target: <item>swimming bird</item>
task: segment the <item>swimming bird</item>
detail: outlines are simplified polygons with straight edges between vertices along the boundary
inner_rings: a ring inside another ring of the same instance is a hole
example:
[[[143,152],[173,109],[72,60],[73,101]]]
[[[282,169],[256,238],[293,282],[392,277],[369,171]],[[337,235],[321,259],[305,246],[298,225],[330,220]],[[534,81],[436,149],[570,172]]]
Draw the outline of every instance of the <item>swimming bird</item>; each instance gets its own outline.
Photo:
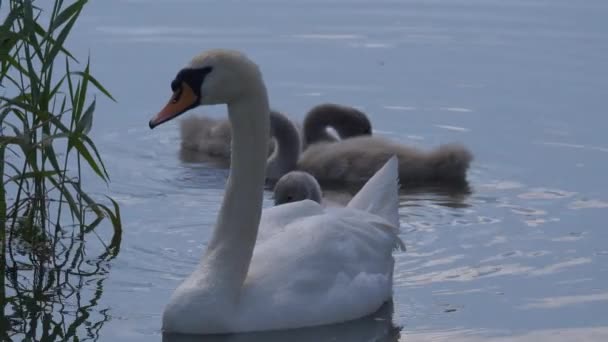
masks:
[[[300,155],[297,164],[297,169],[312,174],[320,183],[362,183],[369,179],[392,155],[396,156],[398,160],[400,182],[404,185],[437,185],[454,186],[467,185],[467,171],[473,158],[472,153],[461,144],[456,143],[444,144],[427,151],[401,144],[379,136],[361,136],[333,143],[312,145]],[[290,164],[284,161],[284,165]]]
[[[303,123],[301,143],[302,149],[313,143],[320,142],[338,141],[335,137],[326,130],[329,128],[334,129],[341,140],[356,136],[365,135],[371,135],[371,123],[364,113],[352,107],[331,103],[324,103],[313,107],[306,115]],[[229,160],[230,156],[231,126],[228,119],[216,119],[203,116],[191,116],[180,121],[181,148],[191,153],[195,152],[208,157]],[[274,143],[270,140],[269,145],[269,155],[274,152]],[[276,111],[271,108],[271,112]]]
[[[205,157],[218,159],[220,161],[228,162],[230,158],[231,125],[229,121],[225,119],[216,119],[203,116],[190,116],[180,122],[181,147],[184,152],[191,154],[195,153]],[[272,154],[274,147],[274,141],[269,140],[269,154]]]
[[[322,197],[322,191],[320,186],[316,179],[313,176],[306,172],[298,171],[291,171],[281,177],[275,185],[273,190],[274,194],[274,203],[277,205],[309,199],[318,203],[321,203]]]
[[[353,107],[334,103],[324,103],[315,106],[307,113],[303,121],[302,136],[302,145],[304,151],[309,145],[320,142],[333,142],[358,136],[372,135],[372,125],[367,115],[361,111]],[[334,129],[338,135],[339,140],[328,132],[328,128]]]
[[[217,221],[205,251],[195,269],[175,290],[163,312],[163,331],[190,334],[207,334],[289,329],[348,321],[371,314],[392,298],[394,263],[393,250],[404,247],[399,235],[397,158],[391,156],[344,208],[325,208],[313,201],[307,200],[262,209],[270,120],[267,90],[259,67],[245,55],[237,51],[216,49],[200,54],[178,72],[171,84],[173,95],[164,108],[149,121],[151,129],[200,105],[226,104],[232,129],[231,167]]]
[[[400,183],[410,185],[425,185],[434,184],[452,186],[466,185],[466,174],[474,155],[460,143],[445,144],[429,151],[425,151],[398,143],[380,136],[362,135],[332,142],[320,142],[312,144],[303,152],[299,153],[300,140],[297,129],[292,121],[280,113],[273,113],[271,123],[271,133],[276,143],[276,151],[269,163],[267,177],[271,180],[276,180],[292,170],[304,171],[310,174],[320,183],[365,183],[393,154],[398,158]]]
[[[195,116],[190,116],[180,122],[181,148],[193,151],[197,151],[211,157],[228,159],[230,156],[230,150],[231,128],[228,120],[220,120],[207,117]]]

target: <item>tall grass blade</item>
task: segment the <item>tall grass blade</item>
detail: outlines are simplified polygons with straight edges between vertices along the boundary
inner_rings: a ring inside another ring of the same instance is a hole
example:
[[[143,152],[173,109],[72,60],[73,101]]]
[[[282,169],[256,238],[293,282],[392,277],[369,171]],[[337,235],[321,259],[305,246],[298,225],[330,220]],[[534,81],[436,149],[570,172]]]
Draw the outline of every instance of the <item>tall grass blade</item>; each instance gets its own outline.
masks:
[[[0,25],[0,171],[3,185],[0,191],[0,318],[0,340],[34,340],[79,339],[78,327],[92,328],[90,310],[99,300],[102,291],[95,291],[89,303],[82,303],[80,290],[104,269],[104,263],[116,256],[120,250],[122,227],[120,208],[115,200],[109,199],[111,205],[102,204],[99,199],[87,192],[84,180],[85,170],[108,183],[109,175],[96,145],[88,135],[93,129],[95,111],[99,103],[90,93],[91,88],[98,90],[111,100],[116,101],[92,74],[89,57],[83,67],[66,46],[87,0],[56,0],[50,3],[34,0],[0,0],[0,6],[9,3]],[[101,242],[106,251],[92,259],[87,250],[89,236],[100,237],[96,232],[105,222],[113,228],[110,243]],[[58,299],[67,301],[75,318],[70,322],[57,318],[54,302]],[[88,334],[92,340],[99,337]]]

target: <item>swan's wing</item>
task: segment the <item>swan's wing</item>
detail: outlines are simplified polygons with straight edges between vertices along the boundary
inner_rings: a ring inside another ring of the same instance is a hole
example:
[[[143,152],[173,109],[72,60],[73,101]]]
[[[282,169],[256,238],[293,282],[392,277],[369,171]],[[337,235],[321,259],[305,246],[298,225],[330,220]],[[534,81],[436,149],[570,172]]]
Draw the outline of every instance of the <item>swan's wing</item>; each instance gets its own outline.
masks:
[[[267,208],[263,210],[257,240],[258,244],[272,236],[285,230],[288,224],[295,222],[299,219],[315,215],[323,214],[323,208],[316,202],[309,200],[305,200],[303,201],[293,202],[273,207]]]
[[[273,328],[295,327],[343,321],[356,318],[375,311],[392,295],[393,250],[398,247],[399,240],[392,225],[378,216],[350,208],[339,208],[321,209],[312,207],[313,201],[301,201],[298,205],[317,212],[308,216],[289,213],[293,208],[277,209],[285,213],[271,213],[272,219],[264,222],[277,222],[288,217],[294,218],[280,229],[270,228],[274,233],[257,242],[241,298],[243,313],[238,319],[244,324],[255,326],[271,324]]]
[[[196,116],[192,116],[181,120],[180,125],[181,142],[182,148],[208,155],[212,157],[230,158],[230,151],[231,127],[228,120],[218,120],[213,118]]]
[[[190,116],[180,121],[180,133],[182,146],[193,150],[200,149],[201,143],[208,139],[209,133],[212,128],[216,123],[216,120],[208,117]]]
[[[349,207],[358,209],[372,213],[384,218],[397,228],[399,225],[399,218],[398,209],[399,201],[398,197],[399,185],[398,162],[397,157],[393,155],[374,175],[365,184],[348,204]]]
[[[398,148],[388,140],[372,136],[362,136],[351,138],[332,143],[320,143],[314,144],[307,148],[302,154],[298,162],[298,169],[310,173],[321,182],[359,182],[367,180],[375,174],[386,162],[390,157],[398,152]]]
[[[229,144],[231,139],[232,134],[231,125],[229,120],[221,120],[216,123],[212,130],[211,135],[217,139],[220,140],[224,141]]]

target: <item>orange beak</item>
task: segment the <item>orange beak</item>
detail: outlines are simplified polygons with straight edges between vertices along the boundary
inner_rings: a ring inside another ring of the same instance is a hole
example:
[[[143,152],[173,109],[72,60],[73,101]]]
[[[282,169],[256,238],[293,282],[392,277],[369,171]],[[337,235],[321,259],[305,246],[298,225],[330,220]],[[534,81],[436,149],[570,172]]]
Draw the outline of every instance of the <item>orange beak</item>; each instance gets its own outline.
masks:
[[[180,88],[174,92],[170,100],[162,110],[153,118],[149,122],[149,126],[151,129],[174,118],[192,108],[196,107],[199,101],[198,97],[187,83],[183,82]]]

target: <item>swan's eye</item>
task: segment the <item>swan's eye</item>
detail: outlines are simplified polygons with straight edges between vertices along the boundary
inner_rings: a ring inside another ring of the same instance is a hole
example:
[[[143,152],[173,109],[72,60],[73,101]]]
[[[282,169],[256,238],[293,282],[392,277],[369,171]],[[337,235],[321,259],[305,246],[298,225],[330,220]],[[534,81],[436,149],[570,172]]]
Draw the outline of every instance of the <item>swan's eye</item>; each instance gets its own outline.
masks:
[[[177,88],[177,90],[174,90],[174,95],[171,101],[174,104],[178,102],[181,96],[182,92],[181,86],[180,88]]]
[[[287,196],[287,201],[290,202],[293,200],[293,197],[290,195]]]
[[[208,66],[206,67],[194,69],[190,68],[185,68],[179,71],[175,78],[171,83],[171,91],[176,92],[180,90],[183,84],[187,84],[198,96],[200,91],[200,88],[205,78],[213,69],[212,67]]]

